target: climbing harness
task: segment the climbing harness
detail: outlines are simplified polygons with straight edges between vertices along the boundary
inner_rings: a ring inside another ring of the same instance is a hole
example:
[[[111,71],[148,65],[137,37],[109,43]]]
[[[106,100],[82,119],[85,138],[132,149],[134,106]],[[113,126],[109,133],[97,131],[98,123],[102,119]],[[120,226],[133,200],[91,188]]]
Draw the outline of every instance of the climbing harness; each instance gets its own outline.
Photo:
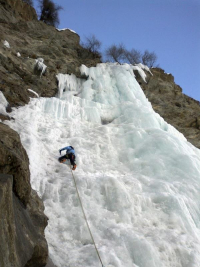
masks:
[[[88,229],[89,232],[94,245],[96,251],[99,259],[102,266],[103,267],[105,266],[103,264],[101,258],[96,245],[91,231],[89,226],[87,218],[83,208],[82,202],[79,194],[78,189],[75,178],[73,174],[72,169],[71,170],[71,171],[74,182],[78,197],[82,211],[87,225]]]

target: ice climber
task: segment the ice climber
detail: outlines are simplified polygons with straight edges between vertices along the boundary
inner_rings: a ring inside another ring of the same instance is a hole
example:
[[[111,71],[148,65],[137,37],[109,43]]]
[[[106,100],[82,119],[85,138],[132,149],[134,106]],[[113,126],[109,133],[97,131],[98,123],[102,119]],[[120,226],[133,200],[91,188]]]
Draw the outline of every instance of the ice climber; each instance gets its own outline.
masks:
[[[58,161],[61,163],[63,163],[68,159],[69,159],[72,166],[73,166],[72,170],[75,170],[76,169],[76,165],[75,160],[76,159],[75,152],[74,148],[72,146],[69,146],[65,147],[59,150],[60,156],[61,154],[61,152],[65,150],[66,150],[66,155],[59,157]]]

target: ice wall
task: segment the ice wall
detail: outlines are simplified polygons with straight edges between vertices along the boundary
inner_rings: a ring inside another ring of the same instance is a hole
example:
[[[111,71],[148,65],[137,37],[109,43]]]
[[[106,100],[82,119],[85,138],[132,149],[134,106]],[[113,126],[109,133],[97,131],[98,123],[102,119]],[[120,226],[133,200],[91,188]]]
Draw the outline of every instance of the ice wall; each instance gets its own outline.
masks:
[[[115,64],[100,64],[95,68],[81,67],[81,71],[87,79],[78,79],[74,76],[66,75],[59,75],[59,93],[58,98],[44,98],[32,99],[29,104],[24,107],[17,109],[10,115],[16,119],[7,123],[18,131],[29,156],[32,184],[44,201],[46,214],[49,218],[49,223],[46,232],[51,258],[58,267],[64,267],[101,266],[91,240],[79,205],[70,170],[68,165],[59,164],[57,160],[59,149],[67,145],[73,145],[77,154],[77,169],[74,173],[89,223],[100,254],[105,267],[195,267],[200,266],[200,213],[199,209],[200,203],[199,197],[200,191],[200,151],[187,142],[181,133],[168,124],[157,114],[153,110],[134,77],[132,66],[126,65],[122,66]]]

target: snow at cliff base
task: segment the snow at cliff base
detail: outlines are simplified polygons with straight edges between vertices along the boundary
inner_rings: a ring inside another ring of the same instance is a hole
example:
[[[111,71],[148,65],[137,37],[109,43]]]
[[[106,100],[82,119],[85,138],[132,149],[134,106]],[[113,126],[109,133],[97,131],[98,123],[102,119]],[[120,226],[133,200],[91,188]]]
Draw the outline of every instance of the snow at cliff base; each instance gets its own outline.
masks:
[[[200,267],[200,151],[189,143],[181,133],[167,123],[155,112],[135,79],[132,66],[126,64],[121,66],[116,64],[100,64],[96,67],[89,68],[82,66],[81,71],[85,79],[78,79],[73,75],[58,74],[59,86],[58,98],[37,98],[31,99],[29,104],[13,111],[11,115],[15,120],[7,123],[19,133],[30,160],[31,180],[32,185],[44,202],[46,214],[49,218],[49,223],[45,233],[49,246],[50,257],[58,267],[96,267],[101,266],[87,228],[77,197],[69,165],[59,163],[57,159],[59,156],[58,149],[71,144],[75,149],[77,156],[77,168],[74,174],[86,214],[101,258],[105,267]]]

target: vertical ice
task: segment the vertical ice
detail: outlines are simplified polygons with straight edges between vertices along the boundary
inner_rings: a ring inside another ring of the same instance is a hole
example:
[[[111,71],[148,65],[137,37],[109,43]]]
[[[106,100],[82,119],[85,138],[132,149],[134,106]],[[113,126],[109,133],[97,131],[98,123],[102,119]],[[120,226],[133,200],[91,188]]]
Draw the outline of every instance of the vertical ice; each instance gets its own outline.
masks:
[[[46,214],[49,218],[49,223],[46,232],[51,258],[58,267],[65,267],[100,266],[99,262],[86,227],[76,194],[69,168],[57,162],[58,149],[69,144],[75,147],[77,155],[77,169],[74,173],[83,203],[96,243],[105,266],[125,267],[184,267],[195,267],[200,266],[200,212],[199,208],[200,180],[200,151],[189,144],[182,134],[164,121],[152,108],[135,79],[132,66],[126,65],[122,66],[115,64],[100,64],[96,67],[89,68],[82,66],[81,71],[86,79],[78,79],[72,75],[58,75],[59,83],[59,98],[47,98],[32,99],[28,105],[16,110],[12,114],[16,121],[7,122],[20,133],[22,141],[29,155],[32,184],[44,201]]]

